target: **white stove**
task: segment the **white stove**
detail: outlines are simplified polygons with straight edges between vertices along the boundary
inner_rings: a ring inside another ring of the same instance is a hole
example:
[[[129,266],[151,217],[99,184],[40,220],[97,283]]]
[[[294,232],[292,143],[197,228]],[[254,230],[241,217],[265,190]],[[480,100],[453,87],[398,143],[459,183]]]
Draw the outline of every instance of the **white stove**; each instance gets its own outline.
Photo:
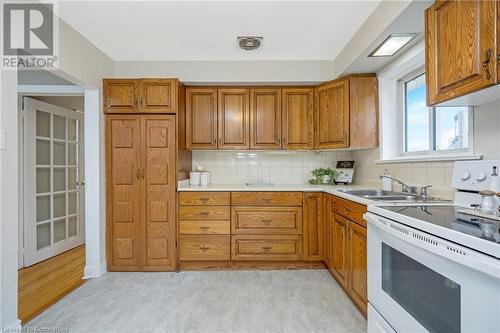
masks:
[[[500,161],[476,161],[472,162],[455,162],[452,186],[457,189],[454,204],[412,205],[391,204],[369,205],[365,218],[368,222],[368,332],[500,332],[500,235],[500,221],[483,216],[470,215],[471,205],[481,203],[479,191],[488,189],[500,192],[498,181],[492,174],[493,166],[500,167]]]

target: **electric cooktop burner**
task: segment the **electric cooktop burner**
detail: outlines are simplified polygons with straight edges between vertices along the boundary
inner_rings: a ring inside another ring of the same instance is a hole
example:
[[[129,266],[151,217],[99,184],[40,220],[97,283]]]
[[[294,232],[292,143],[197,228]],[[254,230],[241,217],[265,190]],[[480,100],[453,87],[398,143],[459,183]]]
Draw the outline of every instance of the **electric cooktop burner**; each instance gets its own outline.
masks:
[[[500,244],[500,222],[490,219],[479,217],[457,212],[464,209],[463,207],[449,206],[385,206],[380,208],[384,209],[446,228],[489,241]]]

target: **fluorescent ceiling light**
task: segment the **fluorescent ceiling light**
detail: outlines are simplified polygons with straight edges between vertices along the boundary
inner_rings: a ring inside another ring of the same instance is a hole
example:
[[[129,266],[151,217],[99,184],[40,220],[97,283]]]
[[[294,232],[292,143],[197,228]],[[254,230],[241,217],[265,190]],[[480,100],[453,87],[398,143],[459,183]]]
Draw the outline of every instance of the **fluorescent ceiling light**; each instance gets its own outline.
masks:
[[[392,56],[398,52],[402,48],[406,45],[418,35],[417,33],[406,33],[402,34],[392,34],[387,37],[368,57],[388,57]]]

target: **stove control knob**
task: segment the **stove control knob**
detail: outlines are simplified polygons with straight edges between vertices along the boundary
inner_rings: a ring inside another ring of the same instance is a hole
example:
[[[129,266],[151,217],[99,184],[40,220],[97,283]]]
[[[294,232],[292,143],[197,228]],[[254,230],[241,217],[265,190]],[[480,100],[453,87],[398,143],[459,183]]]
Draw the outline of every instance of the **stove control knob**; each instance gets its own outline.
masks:
[[[482,171],[477,174],[476,180],[481,182],[485,180],[487,177],[487,173],[483,171]]]
[[[460,177],[462,181],[464,181],[468,180],[471,176],[470,172],[466,171],[464,171],[461,175]]]

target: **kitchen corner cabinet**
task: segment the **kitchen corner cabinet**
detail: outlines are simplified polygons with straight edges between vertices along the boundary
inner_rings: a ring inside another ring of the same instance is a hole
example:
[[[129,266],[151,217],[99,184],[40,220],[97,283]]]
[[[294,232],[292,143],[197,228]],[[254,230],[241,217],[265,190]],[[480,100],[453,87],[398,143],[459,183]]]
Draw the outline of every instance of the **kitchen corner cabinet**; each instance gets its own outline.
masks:
[[[315,149],[355,148],[372,148],[378,146],[378,81],[375,75],[364,74],[362,75],[352,75],[320,85],[315,90]]]
[[[304,260],[313,261],[320,261],[324,259],[323,255],[324,251],[324,237],[323,202],[323,193],[313,193],[304,193],[303,210],[303,225],[304,223],[303,232],[303,252]]]
[[[222,89],[218,89],[218,149],[229,149],[242,150],[249,149],[249,93],[248,89],[232,88],[226,88]]]
[[[484,88],[497,83],[497,71],[499,51],[495,37],[500,26],[497,10],[498,1],[489,1],[473,0],[467,1],[443,0],[436,2],[426,10],[425,19],[427,104],[432,105],[452,99]]]
[[[103,85],[104,113],[112,114],[113,113],[123,114],[128,113],[164,113],[175,114],[177,109],[178,83],[177,79],[103,79]]]
[[[217,89],[211,88],[186,88],[186,143],[187,149],[193,150],[200,149],[206,149],[208,150],[217,149]]]
[[[329,195],[325,195],[329,206],[325,229],[325,262],[330,271],[335,278],[362,313],[367,316],[367,233],[366,223],[362,218],[363,213],[366,212],[366,207],[362,205],[357,204]]]
[[[313,122],[313,94],[314,90],[311,88],[287,88],[282,90],[282,145],[283,149],[314,149],[313,138],[313,131],[314,127]]]

